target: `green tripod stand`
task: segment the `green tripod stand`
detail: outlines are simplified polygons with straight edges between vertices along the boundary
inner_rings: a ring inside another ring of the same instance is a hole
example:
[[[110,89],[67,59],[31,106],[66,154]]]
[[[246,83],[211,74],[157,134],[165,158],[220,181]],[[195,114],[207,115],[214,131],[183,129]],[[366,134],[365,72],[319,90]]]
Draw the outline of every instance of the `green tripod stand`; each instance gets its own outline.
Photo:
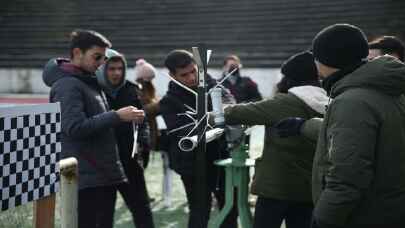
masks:
[[[255,161],[248,158],[248,146],[242,142],[241,144],[231,151],[231,158],[226,159],[217,161],[214,163],[218,166],[223,166],[225,169],[225,205],[219,213],[214,219],[213,224],[213,228],[219,228],[233,207],[234,203],[234,190],[236,190],[237,196],[237,205],[240,221],[243,228],[251,228],[253,223],[252,220],[252,215],[249,206],[248,201],[249,185],[249,168],[254,165]]]

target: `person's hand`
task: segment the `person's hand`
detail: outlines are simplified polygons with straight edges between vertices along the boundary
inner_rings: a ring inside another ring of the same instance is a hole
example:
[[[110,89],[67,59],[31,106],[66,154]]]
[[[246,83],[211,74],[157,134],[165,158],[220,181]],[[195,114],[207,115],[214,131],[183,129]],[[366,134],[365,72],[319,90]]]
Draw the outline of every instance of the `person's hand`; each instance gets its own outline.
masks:
[[[275,135],[281,138],[284,138],[294,136],[298,136],[302,133],[300,131],[301,127],[306,120],[302,118],[294,117],[290,117],[281,120],[274,125],[271,129],[271,132]]]
[[[144,111],[142,110],[140,110],[135,107],[131,106],[127,106],[116,111],[116,112],[121,120],[127,122],[133,121],[136,123],[142,123],[144,119],[145,115]]]
[[[222,103],[225,104],[235,104],[237,103],[235,97],[231,94],[230,90],[224,87],[222,87]]]

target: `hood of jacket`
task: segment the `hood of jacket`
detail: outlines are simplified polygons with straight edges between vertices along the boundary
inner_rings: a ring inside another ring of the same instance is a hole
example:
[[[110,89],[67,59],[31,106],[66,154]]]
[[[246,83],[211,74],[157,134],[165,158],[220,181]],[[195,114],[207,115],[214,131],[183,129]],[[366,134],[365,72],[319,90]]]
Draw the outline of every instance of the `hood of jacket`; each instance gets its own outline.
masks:
[[[106,52],[106,59],[107,57],[105,64],[101,65],[96,72],[96,74],[97,80],[99,84],[103,89],[103,90],[111,96],[115,97],[116,93],[125,85],[126,79],[127,67],[127,63],[125,57],[120,53],[112,49],[107,49]],[[124,65],[123,76],[122,80],[118,86],[112,86],[107,77],[106,70],[108,65],[112,58],[120,58]]]
[[[331,96],[334,97],[338,95],[351,88],[366,88],[376,90],[388,95],[394,96],[398,96],[405,93],[405,64],[404,64],[395,58],[387,55],[385,55],[368,62],[360,67],[337,82],[333,87],[331,92]]]
[[[66,77],[75,77],[84,82],[88,84],[95,84],[95,79],[94,75],[81,69],[81,68],[71,63],[70,59],[62,58],[54,58],[49,60],[47,64],[46,64],[42,73],[42,77],[43,81],[48,87],[52,87],[53,84],[60,79]]]
[[[294,87],[289,89],[288,92],[289,93],[294,95],[301,100],[315,111],[321,114],[325,114],[327,105],[328,105],[329,99],[325,90],[322,88],[314,86],[297,86],[299,87]]]

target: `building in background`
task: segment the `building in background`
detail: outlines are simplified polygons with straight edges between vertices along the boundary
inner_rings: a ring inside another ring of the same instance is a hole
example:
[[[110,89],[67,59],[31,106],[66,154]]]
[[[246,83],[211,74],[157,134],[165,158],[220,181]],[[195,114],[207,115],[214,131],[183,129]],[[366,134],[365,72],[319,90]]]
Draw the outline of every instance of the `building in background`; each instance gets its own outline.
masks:
[[[202,1],[168,0],[125,0],[113,2],[106,0],[84,0],[62,1],[39,0],[35,1],[15,0],[3,2],[0,11],[0,93],[44,93],[49,92],[40,79],[43,66],[50,57],[67,56],[68,35],[74,28],[92,29],[100,32],[110,38],[115,48],[126,55],[130,67],[134,66],[136,59],[142,57],[157,67],[162,66],[165,55],[174,48],[184,48],[188,49],[203,41],[214,52],[208,68],[212,75],[219,75],[223,59],[229,53],[234,53],[244,60],[244,72],[258,83],[260,92],[266,97],[271,95],[274,83],[279,79],[279,65],[292,54],[309,48],[313,37],[321,28],[334,23],[352,23],[363,29],[370,38],[386,34],[405,39],[405,1],[369,0],[336,0],[332,1],[316,0],[236,0],[228,1],[206,0]],[[164,94],[167,86],[167,77],[157,76],[158,94]],[[129,74],[130,79],[134,75],[131,70]],[[165,74],[164,70],[158,68],[159,72]]]

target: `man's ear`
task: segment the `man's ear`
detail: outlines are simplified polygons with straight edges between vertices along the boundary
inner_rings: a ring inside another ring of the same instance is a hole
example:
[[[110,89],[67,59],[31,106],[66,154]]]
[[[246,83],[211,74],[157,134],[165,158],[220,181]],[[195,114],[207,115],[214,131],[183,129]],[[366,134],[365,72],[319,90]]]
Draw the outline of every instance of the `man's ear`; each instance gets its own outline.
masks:
[[[73,54],[73,58],[81,58],[83,54],[82,50],[79,48],[74,48],[72,52]]]

